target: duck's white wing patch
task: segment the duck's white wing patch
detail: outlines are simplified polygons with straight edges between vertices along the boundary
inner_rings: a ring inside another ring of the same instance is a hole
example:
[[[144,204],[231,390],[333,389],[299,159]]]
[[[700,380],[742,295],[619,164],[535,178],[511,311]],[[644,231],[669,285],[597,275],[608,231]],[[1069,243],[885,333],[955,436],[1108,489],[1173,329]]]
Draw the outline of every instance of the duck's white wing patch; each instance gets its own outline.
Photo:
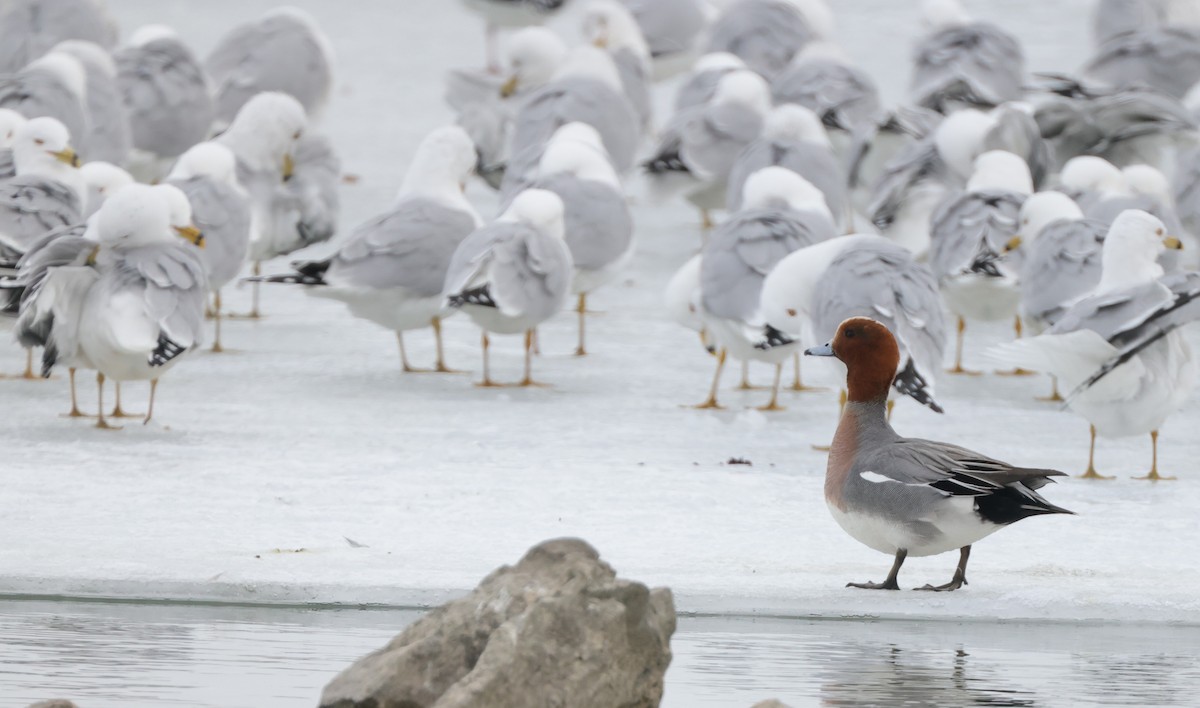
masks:
[[[870,470],[867,470],[860,473],[860,477],[865,480],[872,483],[892,483],[903,484],[898,480],[894,479]]]

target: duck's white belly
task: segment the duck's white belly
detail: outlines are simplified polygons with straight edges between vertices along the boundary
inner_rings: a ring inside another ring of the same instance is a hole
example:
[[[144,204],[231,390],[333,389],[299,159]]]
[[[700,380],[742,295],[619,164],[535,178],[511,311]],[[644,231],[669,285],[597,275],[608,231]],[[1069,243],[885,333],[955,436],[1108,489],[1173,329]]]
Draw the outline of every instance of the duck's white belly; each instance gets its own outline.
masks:
[[[918,557],[935,555],[973,544],[997,530],[1001,527],[984,521],[974,509],[974,499],[969,497],[949,497],[916,520],[933,527],[937,532],[926,535],[917,531],[918,526],[881,515],[869,514],[850,509],[844,511],[832,503],[827,504],[837,524],[851,537],[870,548],[891,555],[902,549],[906,549],[909,556]]]

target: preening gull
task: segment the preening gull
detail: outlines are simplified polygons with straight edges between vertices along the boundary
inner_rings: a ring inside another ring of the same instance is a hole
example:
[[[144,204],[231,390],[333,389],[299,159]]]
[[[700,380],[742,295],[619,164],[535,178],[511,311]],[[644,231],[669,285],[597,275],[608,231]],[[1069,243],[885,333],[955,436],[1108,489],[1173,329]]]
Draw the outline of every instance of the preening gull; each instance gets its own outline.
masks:
[[[525,366],[520,386],[536,386],[532,376],[532,363],[535,329],[562,309],[569,297],[573,265],[570,252],[564,240],[564,206],[559,196],[545,190],[529,189],[516,196],[506,211],[494,222],[473,232],[456,249],[448,269],[443,291],[450,305],[463,310],[482,330],[483,376],[480,385],[486,387],[497,386],[490,376],[489,363],[490,334],[524,334]]]
[[[204,237],[204,247],[199,254],[204,265],[209,287],[213,295],[212,310],[215,326],[212,351],[221,352],[222,288],[237,276],[246,260],[250,242],[251,206],[249,196],[237,180],[237,161],[232,152],[225,146],[215,142],[204,142],[192,147],[181,156],[167,178],[166,184],[176,187],[186,195],[192,210],[192,220]]]
[[[1043,371],[1056,377],[1067,392],[1067,406],[1090,422],[1091,442],[1086,477],[1099,478],[1094,463],[1095,436],[1120,437],[1150,433],[1154,452],[1150,471],[1143,479],[1162,480],[1157,468],[1157,442],[1159,427],[1188,398],[1196,383],[1196,364],[1190,348],[1179,327],[1200,317],[1195,302],[1200,296],[1200,277],[1193,273],[1165,277],[1157,259],[1164,248],[1179,248],[1181,242],[1168,235],[1161,221],[1141,210],[1128,210],[1114,222],[1103,244],[1101,279],[1090,295],[1072,305],[1045,334],[1001,345],[992,351],[997,359],[1020,367]]]
[[[500,27],[522,27],[539,24],[562,9],[568,0],[463,0],[464,4],[470,9],[482,15],[486,23],[486,44],[485,48],[489,71],[496,73],[500,70],[497,38]]]
[[[431,132],[419,147],[394,203],[388,210],[355,228],[331,257],[316,261],[297,262],[293,273],[265,278],[266,282],[305,284],[308,294],[345,302],[351,313],[396,333],[403,372],[421,372],[409,364],[403,338],[404,331],[433,327],[437,356],[434,372],[453,372],[445,363],[440,322],[450,312],[442,292],[452,255],[465,238],[483,223],[462,192],[475,163],[475,148],[461,127],[444,127]]]
[[[99,405],[98,428],[108,428],[103,407],[103,386],[106,378],[116,381],[151,380],[151,394],[145,422],[151,420],[158,379],[201,341],[204,303],[208,289],[203,264],[195,249],[171,231],[168,204],[153,187],[133,185],[114,195],[97,215],[97,233],[101,244],[93,257],[99,276],[89,288],[79,315],[78,340],[83,355],[98,372]]]
[[[272,9],[261,17],[235,27],[224,35],[204,62],[204,67],[213,84],[216,107],[216,120],[221,124],[228,124],[251,97],[265,91],[279,91],[291,95],[301,103],[311,120],[319,120],[327,104],[332,89],[334,59],[332,45],[316,20],[308,13],[296,7],[285,6]]]
[[[926,0],[923,4],[924,20],[930,32],[919,41],[915,52],[911,94],[914,104],[948,114],[961,106],[992,107],[1021,97],[1025,78],[1024,52],[1013,36],[995,25],[972,20],[957,0]]]
[[[102,161],[91,161],[80,167],[79,172],[87,187],[86,209],[82,213],[84,218],[90,218],[102,205],[107,198],[135,181],[127,171],[111,163]]]
[[[746,183],[743,209],[713,231],[702,252],[700,315],[719,350],[717,367],[708,398],[698,408],[720,408],[717,392],[726,357],[731,356],[740,361],[760,361],[776,366],[776,377],[771,399],[761,410],[780,410],[777,400],[784,362],[799,350],[799,343],[780,341],[770,347],[756,346],[763,337],[771,338],[777,333],[767,329],[760,307],[760,297],[764,280],[774,267],[791,252],[834,237],[836,233],[831,214],[820,190],[795,173],[782,167],[768,167],[750,176]]]
[[[585,123],[570,123],[558,130],[547,146],[539,165],[533,187],[556,193],[564,203],[565,241],[571,253],[574,266],[572,292],[578,295],[577,307],[579,334],[576,356],[586,355],[585,328],[588,294],[620,275],[634,253],[634,222],[619,181],[597,132]]]
[[[988,321],[1009,320],[1014,322],[1017,336],[1021,335],[1021,322],[1017,315],[1020,298],[1019,275],[1024,260],[1019,239],[1015,238],[1021,204],[1033,192],[1028,166],[1018,156],[1002,151],[990,151],[977,158],[975,171],[964,192],[946,203],[935,213],[930,232],[931,243],[930,262],[950,312],[957,317],[957,345],[953,373],[967,373],[962,364],[963,337],[967,319]]]
[[[687,109],[705,104],[711,101],[723,76],[733,71],[746,68],[745,63],[735,55],[723,52],[705,54],[698,59],[687,79],[682,83],[677,92],[674,103],[674,109],[677,114]]]
[[[99,0],[8,0],[0,6],[0,72],[13,72],[45,54],[62,41],[76,39],[93,42],[107,49],[114,47],[118,36],[117,24]]]
[[[836,46],[825,43],[810,44],[791,64],[772,81],[772,93],[776,105],[791,103],[798,104],[815,112],[832,137],[837,136],[837,148],[840,155],[847,156],[855,136],[872,129],[882,112],[878,88],[869,75],[843,58]]]
[[[698,333],[703,349],[714,356],[717,352],[708,335],[704,321],[700,314],[701,302],[700,278],[702,262],[702,254],[696,254],[687,261],[671,278],[664,293],[664,300],[668,315],[677,323]]]
[[[135,151],[131,158],[130,171],[143,181],[157,181],[164,176],[171,162],[193,145],[206,139],[213,123],[214,109],[207,78],[202,67],[191,51],[171,28],[159,25],[141,27],[134,33],[128,45],[117,51],[118,81],[129,117]]]

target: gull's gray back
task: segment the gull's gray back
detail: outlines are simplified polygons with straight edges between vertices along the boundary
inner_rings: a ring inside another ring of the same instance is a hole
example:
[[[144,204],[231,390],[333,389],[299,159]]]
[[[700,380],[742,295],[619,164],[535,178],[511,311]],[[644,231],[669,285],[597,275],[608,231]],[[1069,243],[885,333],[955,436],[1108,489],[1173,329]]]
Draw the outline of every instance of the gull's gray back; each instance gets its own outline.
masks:
[[[106,161],[119,166],[125,163],[132,145],[132,136],[128,114],[117,81],[98,67],[88,63],[86,67],[87,77],[87,106],[90,120],[88,138],[88,159],[95,161]]]
[[[943,204],[933,216],[930,235],[931,239],[930,264],[939,281],[963,274],[985,247],[998,256],[1003,255],[1003,261],[1011,272],[1019,274],[1023,260],[1020,248],[1005,255],[1005,246],[1018,231],[1019,213],[1025,197],[1019,194],[1003,191],[989,190],[975,193],[962,193]]]
[[[796,54],[814,38],[814,33],[799,10],[781,0],[742,0],[731,5],[719,16],[710,29],[707,52],[728,52],[741,58],[749,68],[770,79],[786,68]]]
[[[12,109],[28,119],[45,116],[57,119],[68,129],[72,144],[81,156],[87,157],[89,127],[87,107],[82,99],[75,94],[54,75],[43,69],[26,69],[0,79],[0,107]]]
[[[291,179],[276,183],[273,195],[271,225],[275,233],[271,238],[275,251],[272,255],[283,255],[313,244],[330,240],[336,232],[340,211],[339,187],[341,172],[341,162],[327,137],[310,131],[304,134],[293,151],[294,171]]]
[[[444,292],[449,295],[458,293],[469,287],[485,274],[490,273],[489,289],[493,299],[504,312],[540,320],[548,318],[560,310],[569,293],[573,264],[565,243],[522,223],[495,223],[475,231],[466,238],[454,254],[448,271]]]
[[[998,27],[985,22],[974,22],[964,25],[944,28],[920,40],[915,53],[911,95],[916,104],[947,113],[951,103],[967,103],[978,106],[993,106],[1020,98],[1023,92],[1024,72],[1024,55],[1020,46],[1012,36]]]
[[[1093,290],[1100,280],[1103,243],[1108,230],[1108,223],[1089,219],[1075,220],[1059,220],[1045,226],[1031,243],[1021,247],[1029,250],[1021,272],[1021,310],[1023,315],[1053,325],[1071,304]]]
[[[81,218],[79,199],[73,191],[58,181],[38,176],[26,175],[14,177],[0,184],[0,252],[7,251],[22,255],[42,236],[52,229],[77,224]]]
[[[741,208],[745,183],[753,173],[770,166],[781,166],[800,175],[821,191],[837,225],[843,225],[847,215],[847,199],[845,170],[830,148],[809,142],[783,141],[761,138],[748,146],[738,157],[729,174],[726,204],[728,209],[735,211]]]
[[[740,153],[761,134],[763,117],[748,107],[735,103],[708,106],[680,126],[681,157],[691,170],[703,176],[707,175],[719,181],[726,181]]]
[[[210,282],[215,290],[238,275],[246,259],[250,236],[251,216],[249,198],[231,186],[204,176],[197,176],[183,180],[171,180],[167,182],[182,190],[187,195],[193,211],[193,221],[205,237],[205,246],[199,253]]]
[[[1133,86],[1149,86],[1181,99],[1200,77],[1200,29],[1173,26],[1169,27],[1154,27],[1122,34],[1107,41],[1083,69],[1086,76],[1118,88]]]
[[[124,292],[140,293],[146,307],[146,312],[162,333],[173,342],[186,349],[198,344],[203,335],[203,314],[209,288],[203,265],[197,250],[189,244],[182,243],[149,246],[112,253],[113,259],[103,261],[101,281],[97,285],[103,294],[110,296]]]
[[[475,221],[471,214],[422,197],[402,199],[393,209],[362,224],[353,230],[334,256],[325,277],[327,282],[336,287],[376,289],[403,288],[419,297],[433,297],[442,293],[451,260],[457,248],[475,229]]]
[[[870,128],[881,114],[881,105],[877,86],[867,73],[855,67],[836,60],[821,58],[797,59],[772,82],[772,91],[776,105],[794,103],[808,108],[818,115],[827,127],[835,127],[854,132]]]
[[[61,42],[70,39],[91,41],[105,48],[112,48],[116,43],[118,34],[116,26],[95,0],[7,0],[0,4],[0,72],[14,72],[43,55]]]
[[[632,216],[623,194],[605,183],[580,179],[571,175],[559,174],[538,179],[532,187],[554,192],[563,200],[565,208],[565,240],[570,250],[575,267],[582,270],[597,270],[617,262],[628,250],[632,242],[634,226]]]
[[[214,108],[203,70],[189,49],[175,38],[161,38],[138,47],[127,47],[117,52],[118,80],[129,116],[135,148],[166,157],[174,157],[207,138],[213,122]]]

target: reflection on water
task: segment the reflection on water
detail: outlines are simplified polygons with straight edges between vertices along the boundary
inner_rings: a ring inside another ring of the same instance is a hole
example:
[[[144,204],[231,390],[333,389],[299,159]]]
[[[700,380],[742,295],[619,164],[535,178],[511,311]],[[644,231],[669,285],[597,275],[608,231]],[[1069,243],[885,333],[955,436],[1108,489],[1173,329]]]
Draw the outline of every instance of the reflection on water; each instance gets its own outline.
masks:
[[[920,706],[1193,705],[1200,690],[1200,631],[1195,628],[914,622],[681,619],[664,704],[670,708],[743,707],[773,696],[793,706]],[[419,615],[413,612],[64,603],[0,601],[0,694],[4,708],[51,697],[70,697],[86,708],[160,706],[280,708],[315,705],[322,685],[356,657],[383,644]]]

